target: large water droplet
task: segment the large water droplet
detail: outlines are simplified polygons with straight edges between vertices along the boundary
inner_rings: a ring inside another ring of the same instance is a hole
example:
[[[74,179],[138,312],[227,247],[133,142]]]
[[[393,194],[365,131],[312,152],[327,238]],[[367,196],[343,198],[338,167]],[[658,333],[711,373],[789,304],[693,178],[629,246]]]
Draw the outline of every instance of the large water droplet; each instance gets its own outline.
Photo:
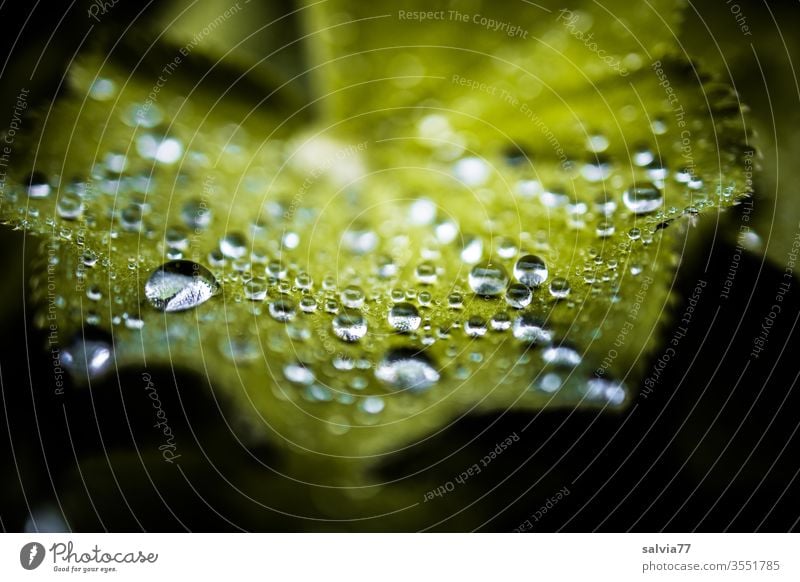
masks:
[[[426,354],[409,348],[398,348],[390,351],[377,365],[375,371],[375,377],[395,390],[408,390],[412,392],[421,392],[427,390],[439,380],[440,374],[434,367],[432,362]]]
[[[623,193],[623,202],[628,209],[635,214],[644,214],[652,212],[658,209],[663,205],[664,199],[660,190],[653,183],[645,183],[638,185],[634,185]]]
[[[153,272],[145,285],[145,295],[152,306],[161,311],[170,312],[180,311],[194,308],[205,302],[219,291],[219,285],[212,273],[203,266],[188,260],[174,260],[166,263]]]
[[[468,278],[468,282],[471,289],[477,294],[483,296],[495,296],[504,292],[509,281],[507,273],[505,269],[501,264],[489,261],[486,261],[473,267]]]

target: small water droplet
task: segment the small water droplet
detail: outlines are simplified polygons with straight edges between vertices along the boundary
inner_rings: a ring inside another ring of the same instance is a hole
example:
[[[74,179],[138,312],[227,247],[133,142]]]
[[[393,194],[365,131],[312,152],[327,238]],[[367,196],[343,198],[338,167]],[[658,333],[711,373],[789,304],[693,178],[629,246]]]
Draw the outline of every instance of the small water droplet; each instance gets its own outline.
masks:
[[[294,302],[289,299],[283,298],[279,298],[269,304],[269,313],[276,321],[283,322],[288,322],[293,320],[296,315],[296,310]]]
[[[485,320],[478,316],[471,316],[465,324],[464,329],[465,334],[470,337],[481,337],[485,335],[487,331],[487,325]]]
[[[113,364],[113,350],[111,342],[100,333],[95,334],[90,330],[86,335],[78,334],[67,347],[63,349],[60,355],[61,362],[76,382],[84,383],[88,380],[100,377],[109,371]]]
[[[425,198],[420,198],[412,203],[409,208],[408,213],[409,222],[413,225],[418,226],[423,226],[431,224],[436,219],[437,208],[435,203],[429,199]]]
[[[512,322],[508,313],[504,312],[499,312],[492,317],[490,321],[490,325],[493,331],[503,331],[507,330],[511,328]]]
[[[91,98],[98,101],[106,101],[114,97],[116,93],[116,84],[111,79],[105,78],[99,78],[94,80],[89,89],[88,93]]]
[[[415,273],[416,278],[419,282],[425,285],[431,285],[436,283],[437,275],[436,266],[432,263],[428,262],[424,262],[417,266]]]
[[[460,254],[461,259],[465,264],[473,265],[479,262],[483,255],[484,246],[483,241],[480,237],[472,236],[466,236],[463,240],[463,245]]]
[[[385,407],[385,403],[383,399],[379,397],[375,396],[371,396],[363,399],[359,404],[360,409],[368,414],[378,414],[383,411]]]
[[[664,204],[664,199],[660,190],[653,183],[643,183],[645,184],[635,185],[628,189],[623,194],[623,202],[628,209],[635,214],[644,214],[652,212],[660,208]]]
[[[38,199],[45,198],[49,196],[51,192],[51,187],[47,178],[42,172],[34,171],[24,180],[24,183],[28,197]]]
[[[219,247],[223,256],[227,258],[237,259],[242,257],[246,254],[247,248],[247,240],[243,234],[236,232],[232,232],[226,234],[220,241]]]
[[[567,279],[560,277],[556,277],[550,282],[549,291],[552,296],[557,299],[563,299],[569,296],[571,289],[570,283]]]
[[[504,292],[509,281],[505,268],[501,264],[490,261],[486,261],[473,267],[469,275],[468,280],[469,286],[477,295],[486,296],[495,296]]]
[[[185,225],[192,230],[204,230],[211,224],[212,214],[206,203],[200,199],[192,199],[185,202],[181,210],[181,217]]]
[[[308,368],[305,364],[298,362],[288,363],[283,368],[284,375],[287,380],[293,383],[303,385],[311,385],[315,380],[315,376],[312,370]]]
[[[506,300],[508,305],[516,309],[521,309],[528,306],[532,300],[532,292],[530,288],[522,284],[519,283],[510,285],[506,293]]]
[[[546,343],[552,341],[552,333],[544,327],[544,323],[537,317],[527,313],[519,316],[514,320],[512,327],[512,332],[515,338],[527,342]]]
[[[560,366],[576,367],[581,363],[582,359],[580,353],[569,345],[562,345],[558,346],[549,346],[542,351],[541,358],[547,363]]]
[[[433,365],[433,363],[425,353],[407,348],[398,348],[390,351],[381,360],[375,368],[375,377],[395,390],[407,390],[411,392],[421,392],[428,389],[440,380],[440,375]]]
[[[79,195],[73,192],[64,192],[59,195],[57,203],[57,212],[62,219],[69,220],[73,220],[77,219],[82,215],[84,208],[82,200]]]
[[[121,209],[120,214],[120,224],[125,231],[137,232],[141,230],[143,222],[143,214],[142,209],[139,205],[131,204]]]
[[[548,269],[543,259],[535,255],[527,255],[520,258],[516,263],[514,267],[514,277],[521,283],[529,287],[536,287],[542,284],[548,278]]]
[[[421,323],[422,319],[416,307],[409,303],[401,302],[403,303],[397,303],[391,307],[388,316],[388,322],[394,329],[400,332],[408,332],[417,330]]]
[[[172,312],[195,308],[205,302],[218,292],[220,286],[211,272],[201,265],[187,260],[169,261],[152,273],[145,285],[145,295],[152,306],[161,311]]]
[[[332,329],[335,335],[340,339],[347,342],[355,342],[363,338],[367,332],[367,323],[365,318],[360,312],[354,311],[344,311],[335,316],[332,323]]]
[[[584,389],[587,398],[591,400],[599,400],[616,406],[621,404],[625,401],[626,395],[626,390],[624,386],[614,381],[603,378],[591,378],[586,384]]]
[[[248,300],[255,301],[262,301],[266,299],[267,295],[267,285],[266,280],[259,278],[255,278],[248,281],[244,284],[244,295]]]
[[[601,221],[596,228],[596,233],[599,238],[606,238],[612,236],[615,232],[615,226],[613,222],[607,221]]]
[[[453,173],[456,178],[467,186],[473,187],[482,185],[486,183],[490,175],[491,168],[482,158],[474,157],[466,157],[459,160],[453,165]]]

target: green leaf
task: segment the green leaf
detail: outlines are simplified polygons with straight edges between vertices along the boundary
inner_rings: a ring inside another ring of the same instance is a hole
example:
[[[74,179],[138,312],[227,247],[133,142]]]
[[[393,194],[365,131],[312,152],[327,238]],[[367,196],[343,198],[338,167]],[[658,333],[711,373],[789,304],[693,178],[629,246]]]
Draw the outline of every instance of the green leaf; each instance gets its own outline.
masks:
[[[742,119],[729,90],[667,55],[678,16],[671,3],[587,2],[568,14],[521,4],[512,11],[487,2],[459,8],[470,20],[400,21],[390,4],[326,2],[303,10],[316,98],[310,108],[238,93],[236,83],[222,87],[193,79],[188,55],[168,71],[130,69],[125,63],[86,54],[69,72],[70,89],[52,108],[39,113],[37,129],[18,157],[0,209],[2,221],[42,237],[44,265],[32,285],[43,329],[51,326],[75,376],[89,382],[116,367],[146,370],[163,365],[199,373],[228,408],[234,426],[251,441],[268,440],[293,451],[315,453],[317,464],[299,463],[301,472],[320,474],[319,466],[338,463],[363,468],[475,411],[577,406],[617,409],[632,401],[643,363],[669,310],[673,277],[685,248],[686,231],[700,215],[714,216],[749,194]],[[190,260],[210,272],[216,282],[190,291],[190,303],[204,291],[219,291],[191,309],[163,312],[166,303],[147,300],[146,284],[169,260]],[[505,287],[515,280],[515,262],[532,254],[547,263],[548,279],[532,289],[531,304],[521,309],[506,304]],[[401,334],[387,318],[396,303],[412,303],[421,321],[419,329]],[[623,193],[636,184],[644,193],[654,182],[656,195],[648,212],[633,213]],[[85,338],[111,348],[114,359],[87,364]],[[489,21],[520,27],[526,37],[509,37]],[[499,273],[499,296],[476,295],[498,284],[485,269]],[[47,182],[28,188],[30,171]],[[470,284],[470,273],[488,280]]]

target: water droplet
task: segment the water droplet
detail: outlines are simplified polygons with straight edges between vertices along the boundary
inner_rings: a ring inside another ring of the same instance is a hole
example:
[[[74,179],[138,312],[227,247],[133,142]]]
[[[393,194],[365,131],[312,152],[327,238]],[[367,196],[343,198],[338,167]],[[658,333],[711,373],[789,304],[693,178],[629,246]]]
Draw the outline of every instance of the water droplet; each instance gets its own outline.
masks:
[[[357,286],[352,285],[345,288],[341,293],[341,303],[346,307],[356,309],[360,308],[364,305],[365,297],[364,290]]]
[[[544,327],[543,322],[538,318],[530,314],[522,314],[515,319],[512,326],[512,332],[515,338],[527,342],[539,342],[546,343],[552,341],[552,333]]]
[[[615,406],[624,403],[626,396],[626,390],[622,384],[603,378],[591,378],[586,384],[584,389],[587,399],[603,401]]]
[[[569,345],[562,345],[558,346],[549,346],[542,351],[541,358],[547,363],[555,365],[574,367],[579,365],[582,360],[580,353]]]
[[[296,311],[294,302],[288,299],[280,298],[270,303],[268,310],[270,315],[277,321],[282,322],[288,322],[293,320],[296,315]]]
[[[244,286],[244,297],[252,301],[262,301],[266,299],[267,295],[267,284],[264,279],[256,278],[246,282]]]
[[[237,259],[242,257],[246,254],[247,248],[247,240],[243,234],[236,232],[228,233],[220,240],[219,248],[223,256],[227,258]]]
[[[587,136],[586,145],[587,150],[594,153],[604,152],[609,146],[609,140],[604,135],[597,133]]]
[[[284,375],[287,380],[293,383],[303,385],[311,385],[315,380],[315,376],[312,370],[302,363],[296,362],[286,364],[283,369]]]
[[[404,303],[397,303],[391,307],[388,316],[388,322],[394,329],[400,332],[408,332],[418,330],[422,320],[416,307],[412,304],[403,302]]]
[[[26,188],[27,195],[31,198],[39,199],[48,197],[51,192],[51,187],[47,178],[42,172],[34,171],[23,181]]]
[[[495,296],[504,292],[509,281],[505,268],[501,264],[489,261],[487,261],[474,266],[469,274],[468,281],[470,287],[477,295],[486,296]]]
[[[505,312],[499,312],[492,317],[490,321],[490,325],[493,331],[503,331],[507,330],[511,327],[512,323],[509,315]]]
[[[262,356],[258,343],[248,336],[233,336],[223,337],[219,340],[219,347],[221,352],[225,358],[238,364],[246,364],[255,360]]]
[[[444,244],[448,244],[455,240],[458,233],[458,225],[451,220],[444,220],[436,225],[435,230],[435,236],[439,243]]]
[[[555,277],[550,284],[549,289],[551,296],[557,299],[563,299],[569,296],[571,289],[570,283],[567,279],[560,277]]]
[[[456,178],[467,186],[473,187],[485,184],[490,175],[490,167],[483,159],[476,157],[467,157],[459,160],[453,165],[453,173]]]
[[[407,390],[411,392],[421,392],[427,390],[439,380],[440,376],[439,372],[434,368],[433,363],[426,354],[407,348],[400,348],[389,351],[375,368],[375,377],[395,390]]]
[[[173,137],[163,136],[159,136],[155,134],[143,134],[138,138],[136,143],[137,151],[144,159],[152,160],[169,165],[173,164],[179,160],[183,154],[183,145],[180,141]]]
[[[615,226],[612,222],[606,221],[601,221],[596,228],[596,233],[598,237],[602,238],[606,238],[612,236],[615,232]]]
[[[69,220],[73,220],[77,219],[82,215],[84,208],[82,200],[79,195],[73,192],[64,192],[59,195],[57,203],[57,210],[58,214],[62,219]]]
[[[425,198],[420,198],[412,203],[409,208],[408,215],[409,221],[412,225],[419,226],[423,226],[431,224],[436,218],[437,209],[435,203],[429,199]]]
[[[467,336],[472,337],[481,337],[485,335],[487,331],[487,325],[485,320],[478,316],[472,316],[465,322],[464,330]]]
[[[436,267],[433,263],[425,262],[417,266],[415,273],[417,280],[424,285],[430,285],[436,283],[437,277]]]
[[[617,207],[617,203],[615,200],[607,198],[605,194],[601,194],[596,200],[594,205],[597,212],[604,216],[610,216],[616,211]]]
[[[342,242],[343,246],[353,253],[359,255],[370,253],[377,247],[378,241],[378,237],[376,233],[371,230],[347,230],[342,237]]]
[[[644,214],[652,212],[658,209],[663,205],[664,199],[660,190],[653,183],[646,183],[633,186],[624,192],[623,197],[623,202],[628,209],[635,214]]]
[[[281,247],[290,250],[296,249],[300,243],[300,238],[299,234],[293,231],[288,231],[283,234],[281,242]]]
[[[301,310],[305,313],[314,313],[317,309],[317,300],[310,296],[305,296],[301,298],[299,305]]]
[[[143,219],[142,209],[139,205],[131,204],[121,209],[120,214],[120,224],[125,231],[137,232],[141,230]]]
[[[530,288],[522,284],[516,283],[518,284],[512,284],[508,289],[506,293],[506,300],[508,305],[516,309],[521,309],[528,306],[532,300],[532,292]]]
[[[548,269],[543,259],[535,255],[527,255],[520,258],[516,263],[514,267],[514,277],[521,283],[529,287],[535,287],[540,285],[548,278]]]
[[[116,93],[116,85],[112,80],[105,78],[99,78],[94,80],[89,89],[88,93],[91,98],[98,101],[106,101],[114,97]]]
[[[379,397],[374,396],[370,396],[363,399],[359,404],[359,408],[363,411],[369,414],[378,414],[383,411],[385,407],[385,403],[383,399]]]
[[[335,316],[332,323],[332,329],[335,335],[340,339],[347,342],[355,342],[363,338],[367,332],[367,324],[366,320],[361,313],[353,311],[345,311]]]
[[[541,390],[548,393],[552,393],[561,388],[562,382],[561,377],[557,373],[551,372],[543,375],[539,382],[537,383],[537,387]]]
[[[102,376],[109,371],[113,364],[113,350],[111,342],[100,332],[89,331],[86,335],[77,335],[67,347],[63,349],[60,355],[61,362],[76,382],[82,382]]]
[[[166,263],[153,272],[145,285],[145,295],[152,306],[161,311],[172,312],[190,309],[198,306],[206,301],[219,291],[219,285],[211,272],[201,265],[188,260],[177,260]]]
[[[197,199],[192,199],[185,202],[181,210],[181,217],[185,225],[192,230],[204,230],[210,225],[212,216],[211,212],[207,205],[203,200]]]
[[[465,264],[473,265],[479,262],[483,255],[484,246],[483,241],[480,237],[472,236],[466,236],[463,241],[463,245],[460,254],[461,259]]]
[[[462,294],[458,293],[451,293],[448,297],[448,304],[451,309],[460,309],[463,307],[464,299]]]
[[[636,149],[633,155],[633,160],[634,164],[640,167],[644,167],[652,163],[655,157],[652,151],[647,147],[642,146]]]

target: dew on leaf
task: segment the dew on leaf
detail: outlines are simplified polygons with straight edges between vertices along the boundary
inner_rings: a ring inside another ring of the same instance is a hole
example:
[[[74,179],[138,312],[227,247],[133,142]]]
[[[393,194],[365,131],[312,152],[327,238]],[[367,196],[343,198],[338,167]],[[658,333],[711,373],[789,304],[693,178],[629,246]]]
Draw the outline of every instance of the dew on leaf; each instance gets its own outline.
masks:
[[[397,303],[391,307],[388,316],[388,322],[392,328],[400,332],[408,332],[417,330],[421,323],[422,319],[417,309],[413,304],[403,302]]]
[[[508,276],[504,267],[498,262],[487,261],[474,266],[470,272],[468,279],[469,286],[477,295],[489,297],[502,294],[509,282]]]
[[[627,189],[623,194],[623,202],[630,211],[637,215],[650,213],[662,207],[664,200],[661,190],[652,183],[645,183],[634,185]]]
[[[548,278],[548,270],[545,261],[537,255],[525,255],[518,260],[514,266],[513,272],[516,279],[525,286],[532,287],[536,287],[542,284]]]
[[[360,312],[347,310],[337,314],[332,321],[332,329],[335,335],[340,339],[346,342],[356,342],[363,338],[367,332],[367,323],[365,318]]]
[[[398,348],[390,351],[381,359],[375,369],[376,378],[395,390],[407,390],[411,392],[422,392],[430,388],[439,381],[440,375],[430,358],[424,353],[408,348]]]
[[[165,263],[151,274],[145,285],[145,295],[152,306],[161,311],[170,312],[180,311],[194,308],[205,302],[218,292],[219,284],[211,272],[206,268],[194,262],[185,260],[178,260]]]

